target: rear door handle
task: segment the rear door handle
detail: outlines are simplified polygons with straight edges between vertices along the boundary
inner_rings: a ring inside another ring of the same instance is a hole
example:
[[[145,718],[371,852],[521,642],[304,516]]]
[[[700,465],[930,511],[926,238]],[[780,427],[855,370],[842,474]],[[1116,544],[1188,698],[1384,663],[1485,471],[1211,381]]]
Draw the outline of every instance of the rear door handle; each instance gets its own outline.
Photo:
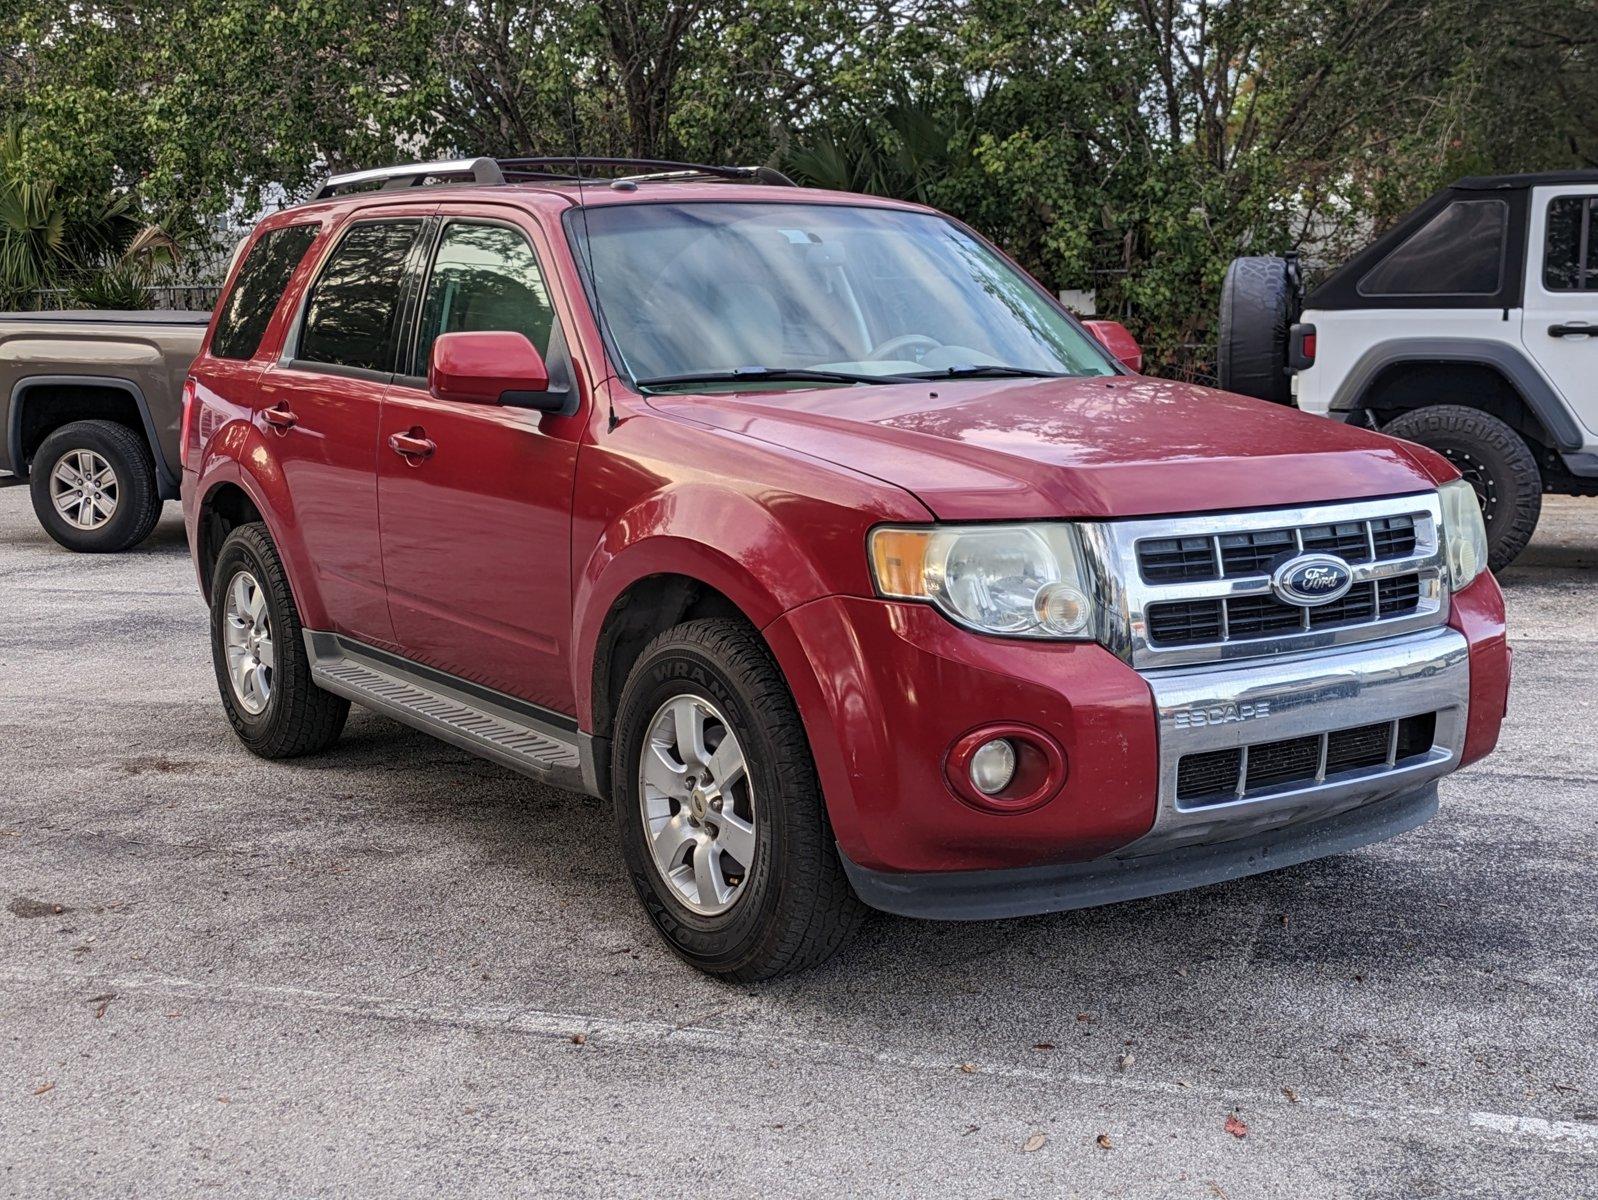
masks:
[[[1553,337],[1563,337],[1571,335],[1584,335],[1590,337],[1598,337],[1598,324],[1579,323],[1581,324],[1556,324],[1548,326],[1548,334]]]
[[[296,425],[298,420],[297,415],[286,407],[280,404],[262,411],[262,418],[269,425],[280,432],[285,432]]]
[[[436,444],[419,430],[408,433],[394,433],[387,440],[389,448],[408,460],[421,460],[431,456],[436,451]]]

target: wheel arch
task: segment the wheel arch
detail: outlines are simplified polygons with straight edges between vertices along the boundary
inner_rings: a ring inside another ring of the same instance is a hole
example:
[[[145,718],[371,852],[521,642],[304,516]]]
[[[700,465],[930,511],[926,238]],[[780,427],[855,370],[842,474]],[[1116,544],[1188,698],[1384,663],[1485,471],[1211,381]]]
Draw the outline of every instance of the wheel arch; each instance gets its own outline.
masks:
[[[29,462],[47,436],[58,428],[78,420],[108,420],[127,427],[141,437],[152,454],[160,499],[172,499],[178,496],[178,474],[167,460],[147,398],[137,383],[123,377],[63,374],[26,376],[15,383],[10,394],[7,450],[16,473],[25,475]]]
[[[210,463],[197,486],[199,498],[192,526],[191,550],[202,594],[210,602],[211,572],[223,542],[234,527],[255,519],[264,525],[281,559],[302,621],[307,628],[326,627],[326,615],[315,579],[292,536],[292,510],[273,503],[272,490],[240,465],[241,458],[248,460],[248,442],[259,437],[245,422],[234,422],[219,433],[209,449]],[[223,456],[212,454],[220,443],[237,439],[239,443]]]
[[[1400,413],[1444,402],[1478,408],[1505,421],[1525,438],[1550,452],[1580,450],[1584,435],[1557,393],[1523,353],[1508,344],[1481,339],[1449,338],[1396,339],[1371,348],[1357,361],[1331,398],[1330,412],[1346,414],[1370,413],[1380,424]],[[1439,382],[1450,391],[1442,398],[1436,393]]]

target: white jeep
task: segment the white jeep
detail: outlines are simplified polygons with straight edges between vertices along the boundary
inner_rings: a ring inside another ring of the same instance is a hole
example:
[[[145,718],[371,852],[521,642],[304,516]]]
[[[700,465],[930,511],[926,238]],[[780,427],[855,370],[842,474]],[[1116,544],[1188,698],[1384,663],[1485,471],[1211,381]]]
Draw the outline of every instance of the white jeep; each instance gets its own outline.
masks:
[[[1447,456],[1474,486],[1484,507],[1492,568],[1501,570],[1526,547],[1539,517],[1542,492],[1598,496],[1598,170],[1463,179],[1429,198],[1394,228],[1303,296],[1295,257],[1250,257],[1233,260],[1222,293],[1219,369],[1221,387],[1384,431],[1430,447]]]

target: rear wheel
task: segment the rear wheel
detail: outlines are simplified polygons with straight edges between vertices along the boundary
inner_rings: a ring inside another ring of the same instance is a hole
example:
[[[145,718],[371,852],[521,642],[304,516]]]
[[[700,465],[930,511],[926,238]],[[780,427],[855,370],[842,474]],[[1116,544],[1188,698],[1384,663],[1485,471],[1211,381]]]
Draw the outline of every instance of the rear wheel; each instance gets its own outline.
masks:
[[[1509,565],[1528,544],[1540,516],[1543,482],[1537,462],[1524,440],[1501,419],[1480,410],[1458,405],[1435,405],[1403,413],[1382,428],[1385,433],[1421,444],[1444,455],[1473,487],[1483,508],[1491,569],[1498,572]]]
[[[283,566],[263,524],[251,523],[233,530],[220,550],[211,585],[211,622],[213,663],[224,708],[237,735],[251,751],[270,760],[321,752],[338,739],[348,714],[349,702],[313,684],[299,619]]]
[[[46,437],[32,461],[30,470],[32,503],[42,527],[57,543],[76,552],[113,553],[133,548],[150,534],[159,518],[161,508],[153,460],[144,438],[125,426],[103,420],[83,420],[64,425]]]
[[[741,981],[762,980],[811,966],[831,956],[857,928],[865,910],[849,887],[837,854],[807,740],[787,685],[757,632],[737,620],[709,619],[689,622],[657,637],[644,651],[627,679],[618,714],[612,761],[612,792],[628,873],[652,922],[677,954],[701,970]]]

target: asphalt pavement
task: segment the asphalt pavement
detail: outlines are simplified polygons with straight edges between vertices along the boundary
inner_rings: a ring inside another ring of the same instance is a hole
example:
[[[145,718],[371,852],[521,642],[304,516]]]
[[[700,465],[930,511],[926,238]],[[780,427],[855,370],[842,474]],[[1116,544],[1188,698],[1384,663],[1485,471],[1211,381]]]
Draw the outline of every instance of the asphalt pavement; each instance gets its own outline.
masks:
[[[123,557],[74,556],[36,527],[24,487],[0,490],[0,1189],[4,1197],[910,1196],[1003,1197],[1578,1197],[1598,1194],[1598,501],[1550,499],[1535,543],[1504,579],[1517,658],[1511,714],[1496,756],[1443,782],[1440,816],[1394,842],[1262,877],[1098,910],[989,924],[931,924],[880,916],[839,959],[809,974],[758,987],[731,987],[692,973],[658,944],[623,878],[605,805],[543,787],[359,709],[333,753],[288,765],[253,760],[223,720],[209,661],[206,624],[174,505],[148,544]]]

